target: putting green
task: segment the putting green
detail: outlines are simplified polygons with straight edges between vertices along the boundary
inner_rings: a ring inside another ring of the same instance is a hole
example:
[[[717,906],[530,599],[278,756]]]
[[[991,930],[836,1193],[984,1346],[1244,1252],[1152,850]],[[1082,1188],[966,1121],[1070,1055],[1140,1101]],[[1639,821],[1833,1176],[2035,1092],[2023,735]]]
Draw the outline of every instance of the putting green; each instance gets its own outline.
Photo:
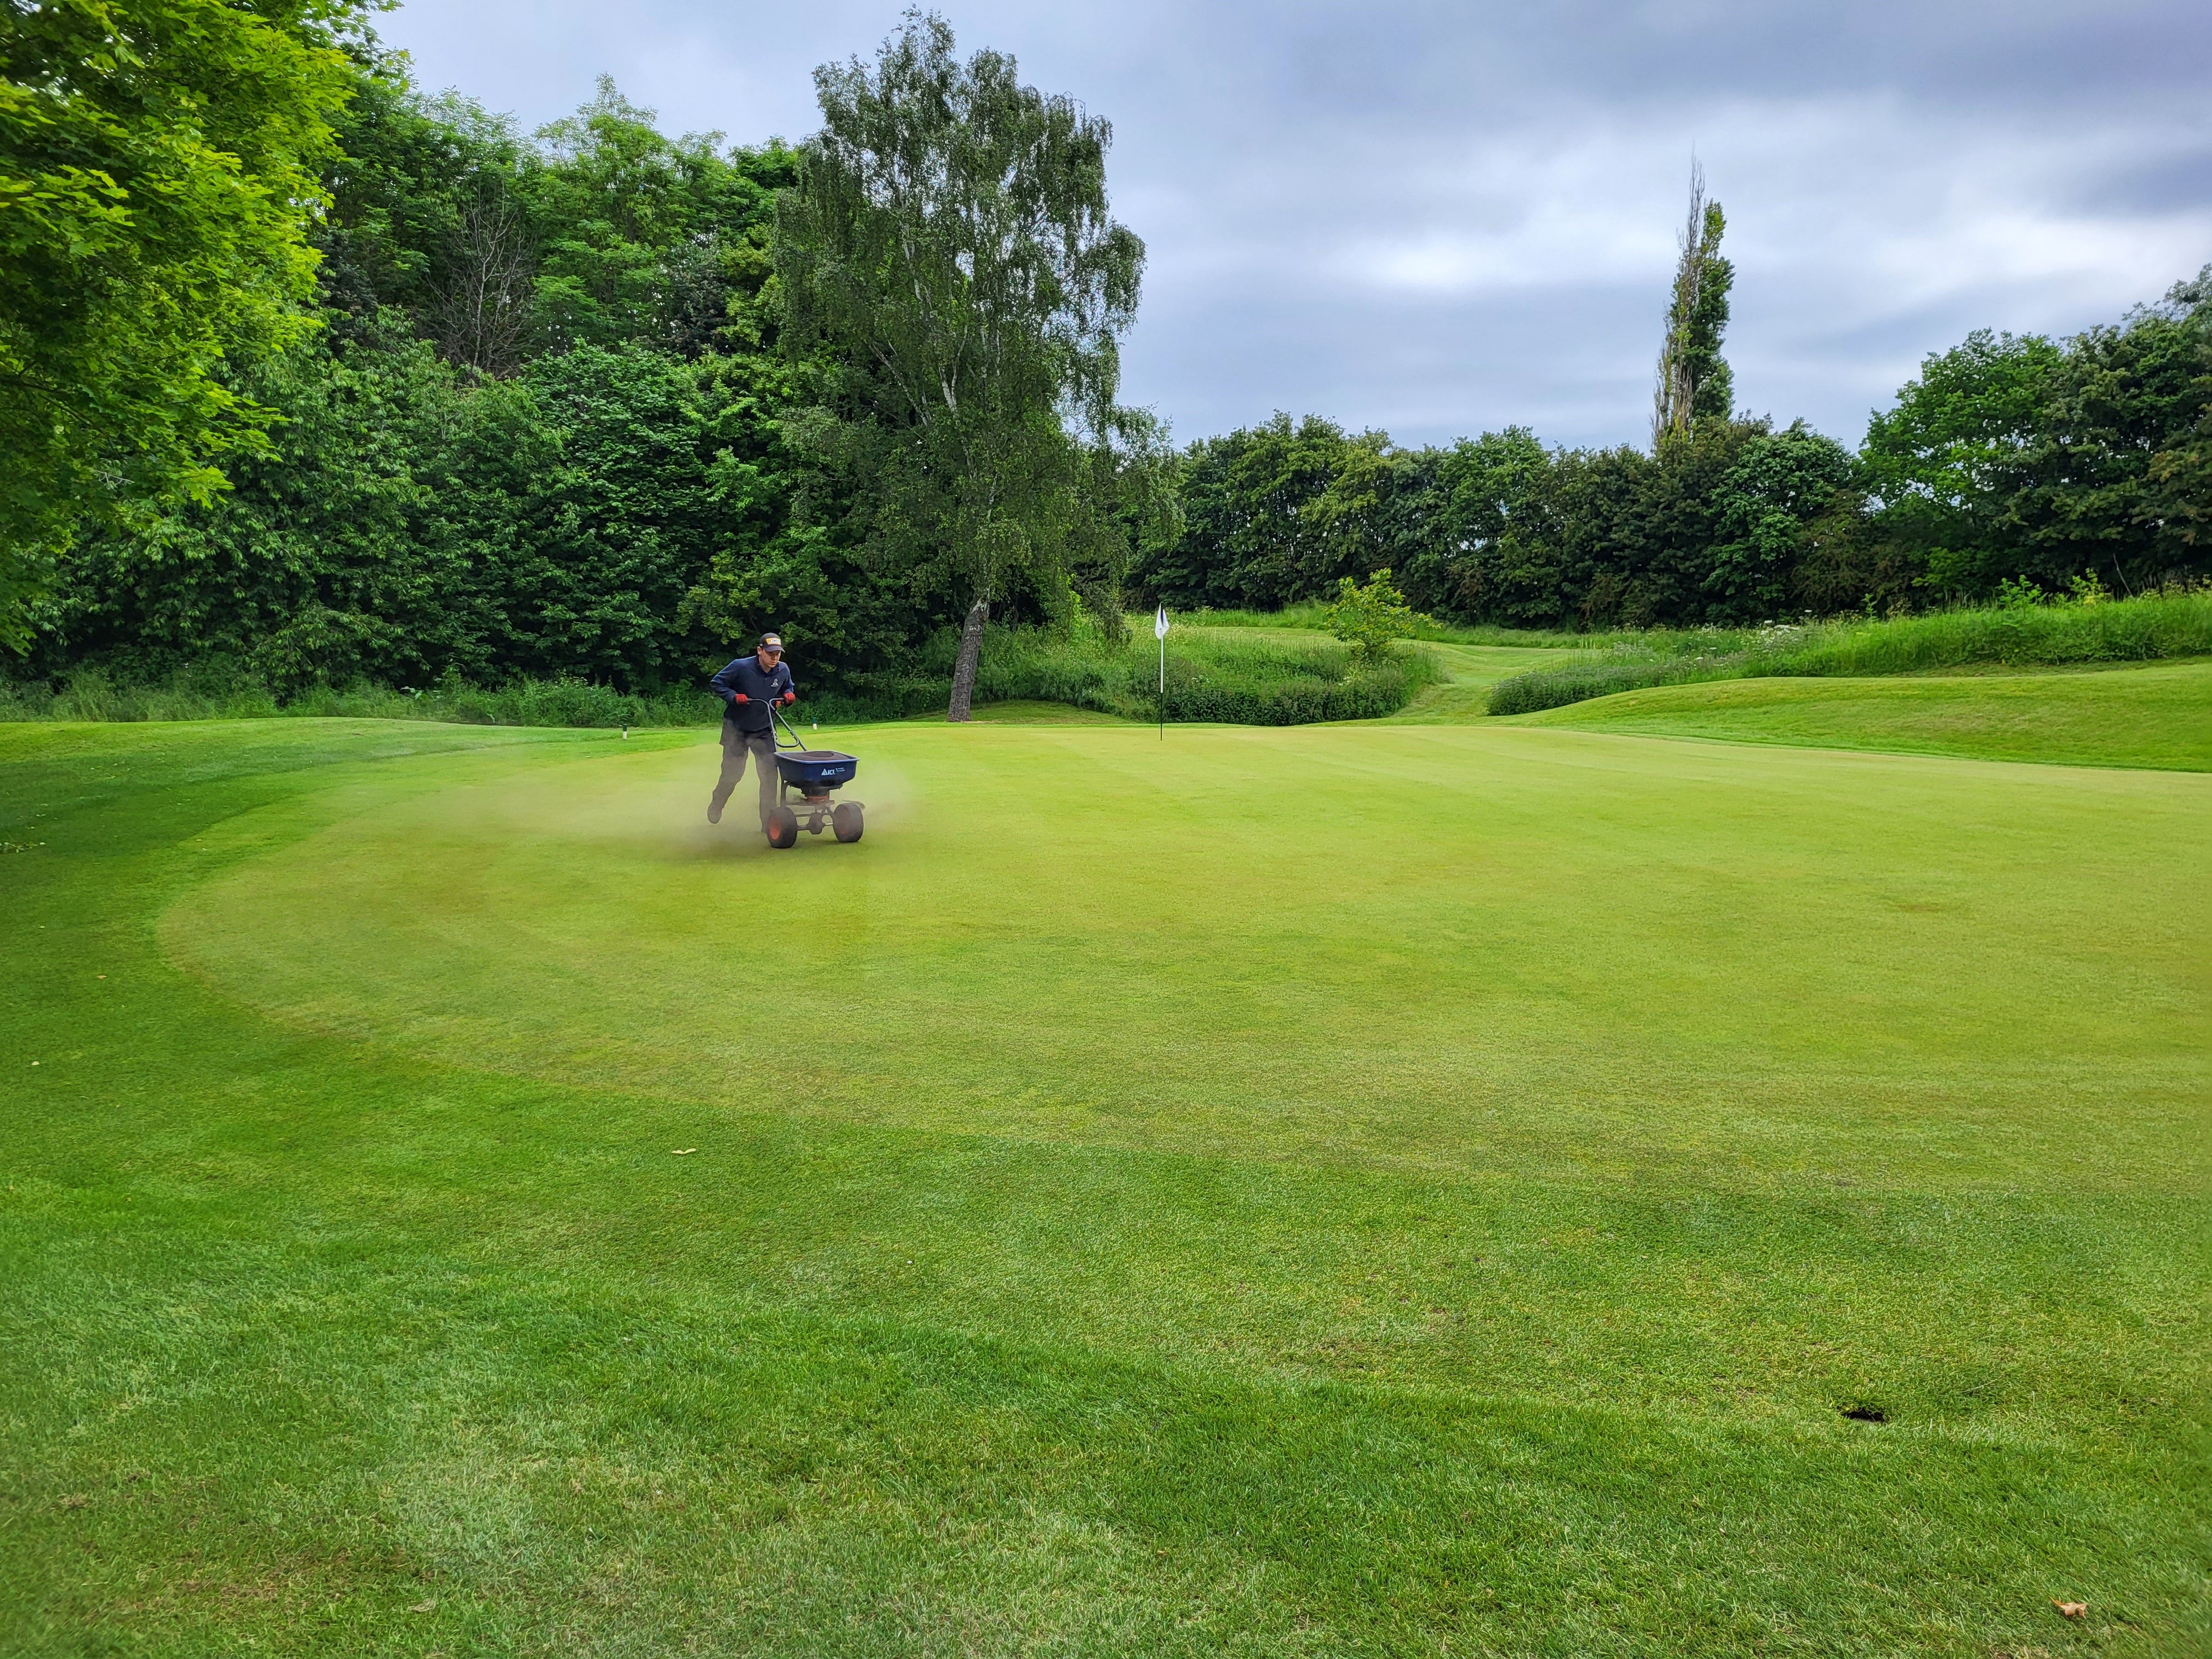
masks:
[[[733,1105],[768,1086],[805,1109],[880,1121],[1254,1155],[1376,1158],[1469,1171],[1503,1156],[1522,1169],[1724,1182],[1844,1172],[1858,1182],[2136,1184],[2166,1154],[2209,1036],[2185,975],[2204,933],[2205,790],[2139,778],[1648,744],[1553,733],[1376,728],[977,730],[903,726],[861,734],[870,839],[772,853],[733,811],[720,830],[702,821],[711,746],[592,757],[368,806],[241,865],[170,912],[163,934],[173,957],[227,994],[291,1022],[441,1060]]]
[[[853,730],[867,838],[772,853],[741,822],[702,823],[715,753],[703,738],[276,720],[220,728],[0,728],[0,878],[11,883],[0,1078],[0,1650],[351,1653],[1860,1655],[2191,1651],[2208,1623],[2205,1192],[2211,776],[1699,743],[1495,724],[1254,729],[905,723]]]

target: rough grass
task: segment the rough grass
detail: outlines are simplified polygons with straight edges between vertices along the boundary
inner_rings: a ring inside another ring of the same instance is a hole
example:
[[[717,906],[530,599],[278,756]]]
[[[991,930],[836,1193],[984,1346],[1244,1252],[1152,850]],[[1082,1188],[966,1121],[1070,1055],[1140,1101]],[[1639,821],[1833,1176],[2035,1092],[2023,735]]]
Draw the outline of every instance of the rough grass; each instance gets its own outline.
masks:
[[[13,1654],[1470,1655],[2181,1655],[2207,1638],[2206,1091],[2207,777],[1662,742],[1501,726],[1184,729],[907,724],[854,732],[868,838],[780,853],[698,818],[715,759],[709,738],[297,720],[0,729],[0,836],[9,910],[0,954],[0,1650]]]
[[[451,681],[425,689],[399,689],[368,684],[342,688],[316,686],[280,701],[265,684],[221,666],[182,669],[154,684],[119,684],[97,666],[78,669],[57,685],[0,681],[0,722],[33,720],[137,722],[265,718],[368,718],[479,725],[599,728],[678,726],[711,724],[720,717],[721,702],[702,687],[639,696],[575,679],[527,680],[489,689]]]
[[[574,679],[526,680],[490,690],[450,681],[428,689],[314,687],[281,701],[264,684],[222,664],[180,670],[156,684],[119,684],[97,666],[76,670],[60,685],[0,681],[0,721],[164,721],[274,717],[409,719],[466,724],[611,729],[712,725],[721,717],[722,704],[702,686],[637,695]],[[1178,629],[1169,653],[1168,716],[1172,720],[1280,725],[1375,717],[1395,712],[1439,677],[1436,664],[1418,649],[1400,647],[1382,662],[1364,662],[1346,647],[1291,630],[1266,635]],[[1154,720],[1159,713],[1158,662],[1149,643],[1111,649],[1091,632],[1055,633],[1026,629],[989,631],[975,692],[978,703],[1049,702],[1126,719]],[[917,672],[865,677],[849,690],[805,690],[803,715],[838,725],[943,710],[947,703],[956,637],[949,634],[932,641]],[[806,687],[803,660],[793,670]]]
[[[1767,629],[1740,649],[1658,653],[1635,650],[1536,671],[1500,682],[1490,695],[1489,713],[1497,715],[1522,714],[1650,687],[1760,677],[1922,674],[1984,666],[2055,665],[2152,660],[2212,653],[2212,594],[2197,593],[2094,605],[1952,611],[1879,622],[1838,623]]]
[[[1528,629],[1485,624],[1459,624],[1424,617],[1413,624],[1409,637],[1426,641],[1497,647],[1595,650],[1624,648],[1669,654],[1688,654],[1738,648],[1754,630],[1718,629],[1621,629],[1579,632],[1559,629]],[[1245,610],[1202,610],[1174,615],[1176,624],[1202,628],[1277,629],[1327,632],[1327,604],[1311,601],[1271,612]]]
[[[1166,718],[1171,721],[1276,726],[1375,718],[1395,712],[1442,675],[1435,661],[1419,647],[1400,646],[1380,661],[1366,661],[1341,643],[1287,631],[1263,634],[1182,626],[1170,631],[1166,659]],[[983,702],[1046,701],[1091,709],[1139,721],[1158,718],[1161,706],[1159,657],[1152,640],[1117,650],[1092,639],[1011,629],[989,639],[979,670],[976,696]]]

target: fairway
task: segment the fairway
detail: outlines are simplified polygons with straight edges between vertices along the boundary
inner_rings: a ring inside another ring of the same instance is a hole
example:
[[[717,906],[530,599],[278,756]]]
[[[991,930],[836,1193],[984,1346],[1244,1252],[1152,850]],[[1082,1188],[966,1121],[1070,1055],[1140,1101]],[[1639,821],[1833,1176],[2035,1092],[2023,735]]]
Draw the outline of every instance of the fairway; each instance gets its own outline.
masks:
[[[342,721],[0,730],[1,875],[9,896],[0,1402],[8,1478],[0,1651],[331,1653],[2187,1654],[2208,1641],[2204,1323],[2212,775],[1629,737],[1536,723],[1420,724],[1284,728],[914,723],[850,729],[868,836],[772,854],[741,822],[702,822],[714,750],[702,733],[537,732]],[[1547,653],[1465,652],[1429,708]]]

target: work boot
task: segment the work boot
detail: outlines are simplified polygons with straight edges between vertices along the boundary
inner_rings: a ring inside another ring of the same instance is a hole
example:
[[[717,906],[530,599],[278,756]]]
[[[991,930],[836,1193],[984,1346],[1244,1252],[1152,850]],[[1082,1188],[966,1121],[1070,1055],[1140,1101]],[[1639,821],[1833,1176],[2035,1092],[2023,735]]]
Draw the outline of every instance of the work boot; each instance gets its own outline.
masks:
[[[707,811],[707,820],[711,824],[718,824],[721,817],[723,803],[720,799],[710,797],[710,800]]]

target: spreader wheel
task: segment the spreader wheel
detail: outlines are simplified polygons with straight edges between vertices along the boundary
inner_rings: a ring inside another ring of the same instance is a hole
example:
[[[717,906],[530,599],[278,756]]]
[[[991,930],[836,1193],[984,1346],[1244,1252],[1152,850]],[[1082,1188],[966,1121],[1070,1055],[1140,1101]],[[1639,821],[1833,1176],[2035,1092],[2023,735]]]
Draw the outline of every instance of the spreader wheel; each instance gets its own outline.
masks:
[[[832,814],[832,823],[836,839],[841,842],[855,842],[861,838],[864,829],[863,809],[858,802],[847,802],[837,805]]]
[[[797,815],[787,806],[778,805],[771,807],[766,828],[767,837],[772,848],[789,849],[795,845],[799,830]]]

